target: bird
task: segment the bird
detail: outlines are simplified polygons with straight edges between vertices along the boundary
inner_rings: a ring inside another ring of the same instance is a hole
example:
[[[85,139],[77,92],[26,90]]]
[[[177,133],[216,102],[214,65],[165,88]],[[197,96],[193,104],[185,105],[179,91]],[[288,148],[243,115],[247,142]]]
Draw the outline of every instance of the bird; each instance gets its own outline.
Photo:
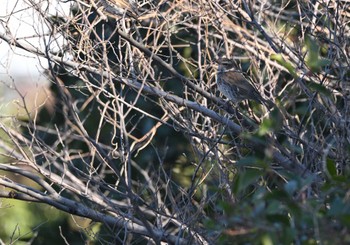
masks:
[[[221,59],[221,57],[218,61],[218,69],[216,79],[217,86],[220,92],[231,101],[236,104],[244,100],[253,100],[260,104],[267,106],[268,108],[272,108],[274,104],[270,101],[263,98],[258,91],[250,81],[244,75],[241,71],[235,68],[235,64],[232,60],[226,59]]]

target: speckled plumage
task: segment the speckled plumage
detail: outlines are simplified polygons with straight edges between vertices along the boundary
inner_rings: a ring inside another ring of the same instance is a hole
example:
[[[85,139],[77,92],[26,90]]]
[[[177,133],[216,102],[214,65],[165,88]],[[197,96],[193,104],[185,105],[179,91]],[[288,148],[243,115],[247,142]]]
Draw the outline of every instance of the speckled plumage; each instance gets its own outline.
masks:
[[[237,103],[243,100],[253,100],[261,104],[269,105],[270,107],[271,102],[266,100],[262,97],[258,91],[241,72],[234,68],[228,68],[233,65],[220,61],[219,63],[217,75],[217,84],[218,88],[222,94],[234,103]]]

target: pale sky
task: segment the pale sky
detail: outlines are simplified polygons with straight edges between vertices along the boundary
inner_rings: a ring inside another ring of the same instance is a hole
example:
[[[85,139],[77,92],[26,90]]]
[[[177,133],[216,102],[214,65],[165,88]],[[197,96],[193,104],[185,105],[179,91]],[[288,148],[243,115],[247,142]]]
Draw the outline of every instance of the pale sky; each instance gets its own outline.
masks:
[[[41,49],[44,50],[44,46],[42,38],[36,37],[48,31],[44,25],[43,21],[41,21],[38,14],[31,8],[27,0],[0,0],[0,33],[6,33],[22,41],[28,42],[32,45]],[[6,80],[16,80],[25,78],[34,82],[41,80],[40,75],[43,69],[47,67],[47,62],[43,59],[39,62],[38,58],[18,48],[12,47],[12,48],[2,40],[0,40],[0,79],[3,82],[9,82]],[[50,4],[49,12],[54,15],[59,14],[57,15],[69,14],[69,4],[62,5],[64,4],[57,5],[56,0],[49,0],[45,1],[41,0],[34,0],[30,2],[42,2],[42,9],[46,9],[48,1]],[[63,5],[66,9],[61,9]]]
[[[8,45],[5,41],[0,38],[0,117],[12,116],[22,116],[22,111],[23,103],[18,93],[19,91],[25,99],[30,111],[35,110],[45,103],[50,92],[45,88],[49,85],[46,77],[42,75],[48,63],[45,59],[36,57],[21,49]],[[50,14],[60,16],[65,15],[69,15],[69,4],[57,4],[57,0],[0,0],[0,35],[6,34],[22,42],[25,42],[44,51],[43,34],[47,33],[47,29],[37,13],[31,6],[30,2],[41,3],[41,9],[48,10]],[[49,8],[46,7],[49,2],[50,4]],[[12,88],[16,87],[17,91]]]

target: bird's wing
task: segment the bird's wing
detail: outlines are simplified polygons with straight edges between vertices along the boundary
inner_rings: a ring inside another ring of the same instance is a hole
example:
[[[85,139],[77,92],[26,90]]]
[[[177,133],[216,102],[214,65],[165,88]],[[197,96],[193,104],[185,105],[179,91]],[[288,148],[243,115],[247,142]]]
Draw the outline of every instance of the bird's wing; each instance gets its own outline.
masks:
[[[234,84],[234,86],[236,86],[240,93],[250,94],[253,91],[257,91],[257,90],[242,73],[238,72],[226,72],[224,75],[224,79],[227,81],[236,81]]]

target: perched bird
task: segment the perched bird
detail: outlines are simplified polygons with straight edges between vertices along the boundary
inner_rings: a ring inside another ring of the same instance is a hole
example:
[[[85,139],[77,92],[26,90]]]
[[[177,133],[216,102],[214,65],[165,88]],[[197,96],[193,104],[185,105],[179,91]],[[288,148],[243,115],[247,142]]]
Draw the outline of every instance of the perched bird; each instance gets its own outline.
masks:
[[[258,91],[243,74],[242,72],[235,68],[235,64],[232,60],[224,59],[218,60],[218,65],[217,78],[216,80],[218,88],[222,94],[234,103],[237,103],[244,100],[253,100],[268,107],[268,108],[272,108],[274,104],[270,101],[263,98]]]

